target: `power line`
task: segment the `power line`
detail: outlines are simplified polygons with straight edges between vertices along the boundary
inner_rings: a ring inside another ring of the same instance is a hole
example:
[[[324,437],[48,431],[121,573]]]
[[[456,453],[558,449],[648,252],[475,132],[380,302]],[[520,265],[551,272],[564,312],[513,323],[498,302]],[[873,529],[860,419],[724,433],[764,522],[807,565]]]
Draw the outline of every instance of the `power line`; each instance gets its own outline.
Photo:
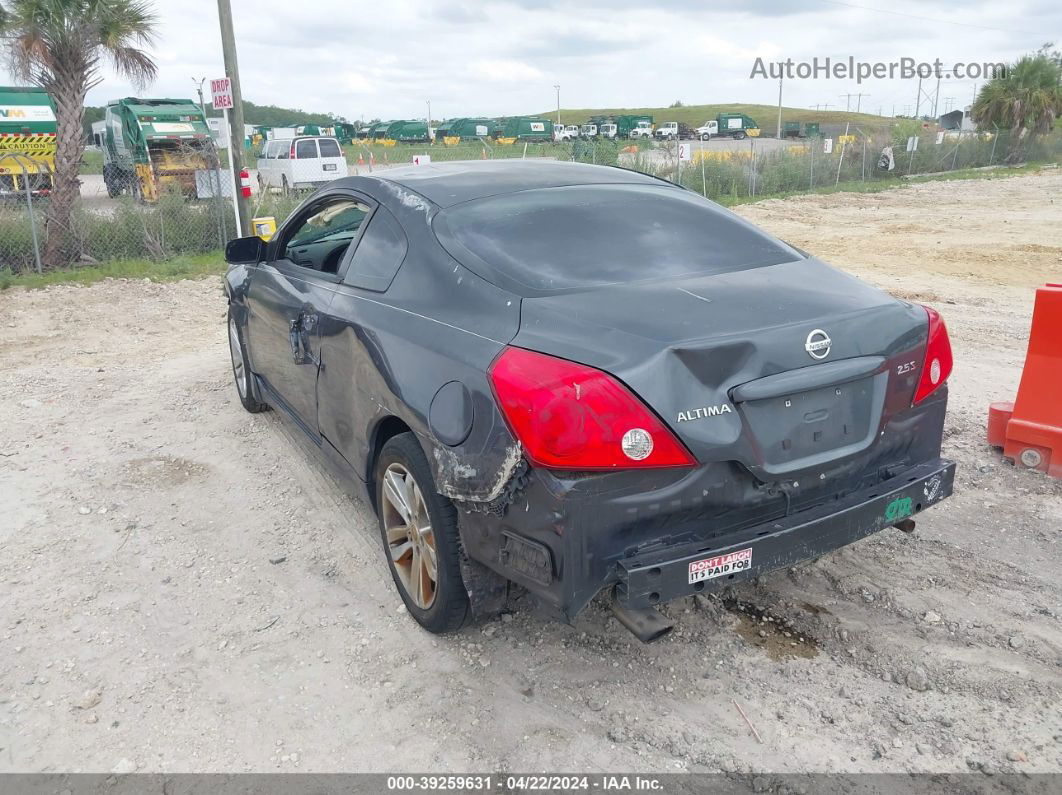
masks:
[[[867,11],[904,17],[942,24],[947,24],[997,32],[1019,33],[1025,35],[1041,36],[1041,33],[1029,31],[980,25],[914,14],[886,9],[882,9],[845,2],[838,0],[819,0],[819,2]]]

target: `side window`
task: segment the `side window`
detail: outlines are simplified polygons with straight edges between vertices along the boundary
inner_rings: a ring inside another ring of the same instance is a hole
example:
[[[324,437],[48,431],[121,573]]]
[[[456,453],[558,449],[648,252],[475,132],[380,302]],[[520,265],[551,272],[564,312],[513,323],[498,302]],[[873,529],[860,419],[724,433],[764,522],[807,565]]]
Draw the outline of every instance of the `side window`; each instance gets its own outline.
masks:
[[[318,142],[320,150],[320,155],[322,158],[327,157],[341,157],[342,153],[336,140],[330,139],[319,139]]]
[[[314,206],[307,217],[303,218],[291,234],[286,236],[282,257],[299,266],[322,273],[335,274],[351,242],[355,240],[363,222],[371,210],[369,205],[351,198],[337,198],[333,197]]]
[[[344,283],[357,287],[382,292],[388,288],[404,259],[407,251],[407,241],[405,235],[397,221],[385,208],[379,207],[366,228],[357,245],[344,278]]]
[[[289,159],[290,145],[290,141],[284,140],[276,142],[277,150],[276,158],[280,159]]]
[[[317,158],[317,145],[315,139],[303,139],[296,142],[296,159],[313,159]]]

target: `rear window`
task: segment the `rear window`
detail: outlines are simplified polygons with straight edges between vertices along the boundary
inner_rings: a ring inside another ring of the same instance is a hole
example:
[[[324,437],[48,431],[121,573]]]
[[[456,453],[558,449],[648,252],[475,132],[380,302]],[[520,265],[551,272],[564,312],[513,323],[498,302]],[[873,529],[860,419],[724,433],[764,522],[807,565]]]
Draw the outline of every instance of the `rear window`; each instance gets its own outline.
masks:
[[[331,139],[319,139],[318,141],[321,157],[339,157],[343,155],[337,142]]]
[[[317,157],[317,145],[315,140],[311,139],[307,140],[299,140],[296,144],[296,158],[300,159],[304,158],[311,159]]]
[[[510,282],[537,291],[584,289],[597,286],[725,273],[802,259],[798,252],[696,194],[674,187],[642,185],[592,185],[529,190],[455,205],[437,214],[433,225],[440,242],[454,257],[488,280]]]

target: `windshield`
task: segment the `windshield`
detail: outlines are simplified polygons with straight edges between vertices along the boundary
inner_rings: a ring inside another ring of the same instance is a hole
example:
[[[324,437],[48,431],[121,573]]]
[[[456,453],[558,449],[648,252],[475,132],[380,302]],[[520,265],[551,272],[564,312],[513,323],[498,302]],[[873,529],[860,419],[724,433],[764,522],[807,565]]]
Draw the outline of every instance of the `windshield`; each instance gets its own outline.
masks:
[[[535,189],[463,203],[439,212],[433,224],[441,244],[459,261],[489,280],[509,282],[540,292],[580,289],[606,285],[717,274],[782,263],[803,258],[798,252],[722,208],[689,191],[662,185],[611,184]]]

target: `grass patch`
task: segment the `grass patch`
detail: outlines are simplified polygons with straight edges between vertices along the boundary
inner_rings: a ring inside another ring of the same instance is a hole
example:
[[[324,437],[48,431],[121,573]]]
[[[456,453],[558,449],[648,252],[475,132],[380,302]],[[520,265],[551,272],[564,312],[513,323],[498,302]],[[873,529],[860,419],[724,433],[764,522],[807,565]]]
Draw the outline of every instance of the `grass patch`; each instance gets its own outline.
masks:
[[[79,172],[81,174],[89,174],[93,175],[102,174],[103,170],[103,152],[95,149],[86,149],[83,155],[82,162],[82,166]]]
[[[955,180],[969,180],[974,179],[985,180],[1002,179],[1041,172],[1047,163],[1031,163],[1015,168],[1004,167],[988,170],[974,168],[934,174],[916,175],[909,178],[902,176],[886,178],[877,178],[872,181],[842,181],[836,185],[817,187],[814,191],[800,190],[761,194],[752,197],[726,195],[713,199],[719,203],[729,207],[753,203],[773,199],[786,199],[799,196],[827,195],[837,193],[858,193],[867,194],[902,188],[914,184]]]
[[[679,108],[610,108],[588,109],[561,109],[561,116],[564,124],[582,124],[594,115],[636,114],[637,115],[652,115],[656,124],[669,121],[683,122],[695,128],[723,113],[745,113],[758,122],[763,135],[773,137],[776,132],[778,113],[778,106],[755,104],[710,104],[706,105],[685,105]],[[782,121],[816,122],[821,124],[842,125],[846,123],[883,127],[891,126],[894,121],[891,117],[879,116],[871,114],[840,111],[820,111],[802,108],[782,107]],[[537,115],[556,120],[557,111],[553,110]]]
[[[146,279],[157,282],[166,282],[222,274],[227,267],[220,251],[192,256],[182,256],[158,262],[145,259],[116,260],[98,265],[51,271],[40,274],[33,272],[14,274],[6,270],[0,270],[0,290],[16,287],[34,289],[56,284],[68,284],[89,285],[109,278]]]

